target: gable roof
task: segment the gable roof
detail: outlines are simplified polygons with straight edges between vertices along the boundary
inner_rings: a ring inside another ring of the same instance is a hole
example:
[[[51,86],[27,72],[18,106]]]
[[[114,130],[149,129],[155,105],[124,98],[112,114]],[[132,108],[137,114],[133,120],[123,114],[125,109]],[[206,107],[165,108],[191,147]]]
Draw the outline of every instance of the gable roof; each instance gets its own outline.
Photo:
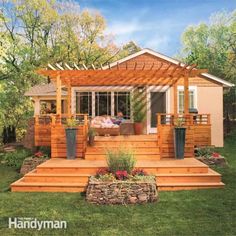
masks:
[[[117,65],[118,62],[119,64],[127,61],[141,55],[147,53],[172,63],[175,64],[179,64],[179,62],[181,66],[185,66],[187,64],[180,62],[180,61],[167,56],[163,54],[157,52],[153,50],[146,48],[145,48],[131,55],[116,61],[110,64],[110,67],[113,67]],[[201,75],[209,79],[222,84],[225,87],[232,87],[235,85],[225,80],[211,74],[207,73],[202,73]],[[108,66],[104,66],[104,69],[108,69],[109,68]]]
[[[50,84],[45,84],[37,85],[29,89],[25,94],[25,96],[56,96],[56,87],[54,83],[48,83]],[[67,92],[62,89],[62,96],[66,96],[67,94]]]

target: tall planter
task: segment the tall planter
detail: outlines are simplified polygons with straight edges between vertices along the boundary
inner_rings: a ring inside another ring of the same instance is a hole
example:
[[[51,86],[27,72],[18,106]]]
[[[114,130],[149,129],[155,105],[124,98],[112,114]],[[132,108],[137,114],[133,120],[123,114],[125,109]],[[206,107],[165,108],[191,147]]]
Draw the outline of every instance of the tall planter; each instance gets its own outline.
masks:
[[[67,159],[75,159],[76,157],[76,138],[77,128],[67,128],[65,129],[66,135],[66,145],[67,155]]]
[[[182,127],[175,127],[174,130],[174,144],[175,158],[178,159],[184,159],[185,143],[186,132],[186,128]]]
[[[139,135],[143,134],[143,127],[144,129],[143,124],[142,122],[135,122],[134,125],[134,131],[136,135]]]

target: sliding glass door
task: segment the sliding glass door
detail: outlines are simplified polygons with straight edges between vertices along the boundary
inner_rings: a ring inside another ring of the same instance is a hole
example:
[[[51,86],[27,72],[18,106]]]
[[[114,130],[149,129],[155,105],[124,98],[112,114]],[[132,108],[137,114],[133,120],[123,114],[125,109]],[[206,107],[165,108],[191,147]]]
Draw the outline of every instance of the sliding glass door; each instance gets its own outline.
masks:
[[[118,112],[122,112],[125,119],[130,119],[130,92],[114,92],[114,113],[116,116]]]
[[[90,91],[88,92],[76,92],[76,113],[84,113],[89,114],[90,117],[106,115],[112,116],[116,116],[118,112],[122,112],[124,116],[125,119],[130,119],[131,108],[130,107],[130,92],[123,91],[121,92],[114,92],[94,91]]]
[[[111,92],[95,92],[95,116],[110,115],[111,115]]]

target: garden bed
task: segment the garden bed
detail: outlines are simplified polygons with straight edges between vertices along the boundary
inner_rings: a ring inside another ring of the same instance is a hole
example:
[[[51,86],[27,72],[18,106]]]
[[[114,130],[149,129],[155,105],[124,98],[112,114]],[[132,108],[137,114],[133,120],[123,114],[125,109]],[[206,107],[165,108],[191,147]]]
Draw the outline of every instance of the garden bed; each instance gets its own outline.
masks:
[[[158,195],[155,177],[146,181],[119,181],[119,180],[111,182],[101,181],[97,180],[93,177],[90,177],[89,183],[86,194],[86,200],[91,203],[98,204],[136,204],[141,204],[150,202],[154,202],[158,200]]]

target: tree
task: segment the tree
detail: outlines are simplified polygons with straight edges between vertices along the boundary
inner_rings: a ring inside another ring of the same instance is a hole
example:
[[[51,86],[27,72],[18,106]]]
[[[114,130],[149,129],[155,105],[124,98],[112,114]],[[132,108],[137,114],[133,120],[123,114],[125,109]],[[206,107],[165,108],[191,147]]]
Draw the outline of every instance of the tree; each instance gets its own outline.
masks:
[[[182,47],[181,57],[188,63],[192,64],[196,63],[200,68],[208,68],[210,73],[225,79],[235,84],[236,84],[236,10],[230,13],[224,12],[218,13],[213,15],[210,19],[209,23],[202,23],[196,26],[191,26],[187,28],[184,32],[182,36],[183,48]],[[231,90],[225,93],[224,98],[224,113],[226,117],[231,117],[235,120],[236,112],[235,104],[236,98],[236,91],[233,87]]]
[[[129,43],[123,45],[121,49],[117,55],[115,59],[118,60],[116,59],[120,59],[126,57],[135,53],[141,50],[141,48],[133,41],[132,41],[128,42]]]
[[[15,127],[22,127],[27,119],[32,115],[32,107],[29,98],[24,97],[24,93],[32,86],[46,80],[35,73],[38,68],[44,67],[49,63],[80,63],[100,65],[107,62],[116,55],[117,47],[113,44],[112,39],[105,35],[106,24],[104,19],[99,13],[86,11],[80,12],[78,3],[74,1],[36,0],[0,0],[0,53],[0,125],[6,126],[11,125]]]

